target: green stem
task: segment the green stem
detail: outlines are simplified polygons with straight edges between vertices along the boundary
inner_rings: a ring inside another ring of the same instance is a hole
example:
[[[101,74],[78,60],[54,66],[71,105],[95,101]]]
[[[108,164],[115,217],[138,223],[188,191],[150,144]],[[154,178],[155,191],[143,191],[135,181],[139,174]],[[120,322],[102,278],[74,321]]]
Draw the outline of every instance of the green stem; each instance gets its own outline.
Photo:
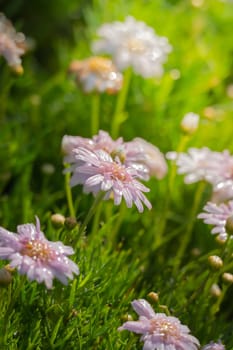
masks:
[[[185,252],[190,241],[194,224],[196,220],[197,211],[202,197],[203,192],[205,188],[206,184],[205,182],[200,182],[198,186],[197,190],[195,194],[194,201],[191,211],[191,213],[186,231],[184,236],[180,244],[178,251],[176,255],[176,259],[174,265],[174,271],[176,272],[178,269],[180,265],[183,256]]]
[[[117,138],[119,134],[119,129],[121,124],[123,120],[122,115],[123,110],[124,112],[125,103],[126,105],[126,100],[128,93],[131,76],[132,72],[131,68],[130,68],[125,71],[123,87],[122,88],[118,95],[116,105],[115,112],[113,116],[112,124],[111,129],[111,133],[113,138]]]
[[[105,194],[105,192],[100,192],[95,198],[95,199],[84,220],[79,229],[78,235],[80,238],[83,234],[88,224],[96,211],[97,208],[99,204],[102,200]]]
[[[100,95],[96,93],[94,93],[92,97],[92,102],[91,119],[91,131],[92,135],[98,134],[97,133],[99,129],[99,118],[100,100]]]
[[[161,244],[161,240],[165,230],[167,221],[167,215],[169,211],[169,207],[171,202],[171,196],[173,192],[176,175],[177,166],[176,166],[175,162],[172,164],[168,179],[167,188],[167,193],[165,199],[164,208],[162,212],[162,216],[159,225],[158,230],[155,241],[155,246],[159,246]],[[184,150],[187,143],[190,138],[189,135],[183,135],[177,147],[176,152],[179,153],[183,151]]]
[[[65,186],[67,201],[70,216],[75,219],[75,211],[73,201],[71,188],[70,183],[70,174],[68,171],[65,175]],[[68,167],[67,163],[66,165],[65,163],[65,167]]]

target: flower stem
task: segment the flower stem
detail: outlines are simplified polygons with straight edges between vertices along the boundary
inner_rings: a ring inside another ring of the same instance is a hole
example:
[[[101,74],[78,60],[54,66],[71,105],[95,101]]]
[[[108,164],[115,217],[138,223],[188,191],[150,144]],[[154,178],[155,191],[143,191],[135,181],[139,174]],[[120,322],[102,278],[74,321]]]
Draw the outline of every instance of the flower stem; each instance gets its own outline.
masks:
[[[65,175],[65,186],[67,202],[70,216],[74,218],[75,218],[75,211],[73,202],[72,193],[70,185],[70,174],[68,171]],[[66,163],[65,167],[69,166]]]
[[[113,138],[117,138],[119,134],[119,129],[121,124],[124,120],[124,118],[123,113],[128,93],[131,76],[132,72],[131,68],[129,68],[125,71],[123,87],[122,88],[118,95],[116,104],[115,113],[114,112],[111,128],[111,133]]]
[[[175,163],[176,162],[172,163],[171,168],[168,179],[167,188],[167,196],[166,194],[163,212],[160,222],[157,235],[157,239],[155,241],[155,246],[159,246],[161,244],[161,240],[165,230],[167,221],[167,215],[169,211],[169,207],[171,202],[171,196],[173,192],[174,184],[176,176],[176,168],[177,168]],[[181,138],[176,150],[177,154],[183,151],[189,139],[189,135],[183,135]]]
[[[96,210],[98,206],[102,200],[105,194],[105,192],[100,192],[95,198],[95,199],[84,220],[79,229],[78,236],[81,237],[85,230],[88,224],[96,211]]]
[[[99,129],[99,118],[100,100],[100,95],[96,93],[95,92],[92,96],[92,102],[91,119],[91,129],[92,135],[98,134],[97,133]]]
[[[188,225],[186,229],[185,234],[180,244],[178,251],[176,255],[176,259],[174,265],[174,271],[176,272],[178,269],[180,265],[183,256],[186,250],[191,238],[193,228],[196,218],[197,213],[204,189],[205,189],[206,183],[203,181],[199,183],[197,190],[195,194],[194,201],[191,211],[191,214],[189,220]]]

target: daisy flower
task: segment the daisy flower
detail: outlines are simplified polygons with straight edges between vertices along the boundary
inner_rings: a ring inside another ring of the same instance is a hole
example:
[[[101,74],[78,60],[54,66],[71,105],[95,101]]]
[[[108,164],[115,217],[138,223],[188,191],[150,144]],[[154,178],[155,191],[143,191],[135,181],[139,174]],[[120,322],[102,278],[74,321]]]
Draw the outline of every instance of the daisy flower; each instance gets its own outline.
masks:
[[[157,147],[141,138],[136,138],[129,142],[125,142],[121,137],[114,141],[107,132],[100,130],[98,134],[91,139],[82,137],[65,135],[62,140],[62,150],[65,155],[64,162],[69,163],[75,162],[74,150],[80,146],[92,151],[99,150],[103,150],[109,154],[114,160],[117,156],[121,162],[123,164],[128,167],[132,167],[136,169],[141,179],[148,180],[151,176],[155,176],[156,178],[161,179],[167,174],[167,165],[164,156]]]
[[[67,256],[74,253],[73,248],[66,246],[61,242],[52,242],[47,240],[40,228],[40,221],[36,216],[36,225],[30,224],[19,225],[17,228],[17,234],[10,232],[2,227],[0,227],[0,259],[10,260],[9,266],[12,268],[16,268],[21,275],[27,275],[29,280],[35,280],[39,283],[44,282],[48,289],[52,289],[53,279],[56,278],[63,284],[67,285],[68,279],[73,279],[73,274],[79,275],[78,266],[71,260]]]
[[[26,47],[24,34],[20,32],[16,32],[16,31],[12,24],[6,17],[3,13],[0,13],[0,56],[4,57],[8,64],[15,72],[19,73],[23,72],[21,57],[25,52]]]
[[[199,214],[198,217],[199,219],[203,219],[204,223],[209,224],[214,226],[214,227],[211,231],[212,234],[220,234],[220,238],[227,239],[228,227],[232,230],[233,212],[233,201],[229,201],[228,203],[222,203],[218,205],[215,203],[209,202],[204,206],[204,210],[205,212]]]
[[[122,198],[124,197],[127,207],[131,208],[134,203],[140,213],[143,211],[143,203],[151,210],[151,204],[142,192],[149,192],[148,188],[138,181],[139,175],[134,167],[128,167],[121,163],[117,156],[114,160],[110,154],[102,149],[92,151],[82,147],[75,148],[73,152],[78,163],[73,163],[70,169],[73,173],[70,182],[71,186],[81,184],[85,193],[92,193],[96,196],[100,191],[105,192],[103,199],[108,199],[113,196],[115,206],[121,203]],[[84,163],[80,165],[79,160]]]
[[[93,51],[96,53],[106,53],[111,55],[114,62],[120,71],[130,67],[138,74],[146,78],[151,77],[160,77],[163,73],[163,63],[166,61],[168,53],[171,51],[171,47],[166,37],[161,37],[156,34],[154,30],[143,22],[139,21],[129,15],[124,22],[120,22],[106,23],[100,27],[97,33],[99,35],[100,39],[93,43]]]
[[[147,301],[142,299],[132,301],[132,306],[135,311],[139,316],[139,321],[131,321],[125,322],[122,326],[118,328],[119,331],[126,330],[134,332],[138,334],[142,334],[141,341],[144,342],[143,350],[197,350],[199,346],[199,342],[198,339],[191,335],[188,326],[182,325],[178,318],[172,316],[168,316],[163,313],[155,313],[151,306]]]
[[[92,57],[81,61],[77,60],[72,62],[69,68],[69,72],[75,75],[77,83],[80,84],[84,91],[84,92],[89,93],[95,91],[102,93],[105,92],[109,94],[113,94],[118,92],[121,89],[123,81],[123,77],[121,73],[117,69],[111,60],[107,58],[101,57]]]
[[[212,342],[208,344],[203,347],[202,350],[225,350],[225,346],[220,342],[216,343]]]

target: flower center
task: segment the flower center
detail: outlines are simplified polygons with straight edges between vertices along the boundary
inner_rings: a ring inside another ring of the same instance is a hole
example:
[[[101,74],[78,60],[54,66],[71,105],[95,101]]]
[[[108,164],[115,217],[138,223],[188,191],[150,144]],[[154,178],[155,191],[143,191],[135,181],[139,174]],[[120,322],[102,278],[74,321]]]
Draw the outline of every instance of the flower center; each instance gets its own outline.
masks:
[[[112,62],[108,59],[107,59],[100,57],[93,57],[89,59],[88,63],[90,71],[100,73],[108,73],[114,71],[112,64]]]
[[[160,334],[162,336],[166,337],[170,336],[175,337],[177,336],[177,327],[170,322],[165,320],[158,320],[152,319],[150,322],[151,327],[150,330],[151,333],[155,332]]]
[[[47,261],[51,259],[53,257],[53,253],[51,249],[48,245],[48,244],[39,240],[32,240],[25,243],[24,247],[21,252],[22,255],[26,255],[34,259],[35,260]]]
[[[130,179],[130,175],[126,172],[125,168],[120,164],[114,163],[109,163],[109,164],[104,166],[103,172],[106,173],[107,173],[114,179],[121,181],[126,181]]]
[[[137,53],[143,53],[145,51],[145,47],[143,43],[140,39],[134,38],[130,38],[127,42],[127,46],[130,51]]]

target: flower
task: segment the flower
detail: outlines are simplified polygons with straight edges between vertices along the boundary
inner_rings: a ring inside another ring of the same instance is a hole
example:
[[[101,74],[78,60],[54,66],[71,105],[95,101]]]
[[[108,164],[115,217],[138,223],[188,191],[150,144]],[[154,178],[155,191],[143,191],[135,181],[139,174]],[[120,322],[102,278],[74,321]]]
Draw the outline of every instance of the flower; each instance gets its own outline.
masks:
[[[6,60],[9,66],[19,74],[23,72],[23,69],[21,63],[21,57],[25,52],[26,47],[24,34],[20,32],[16,32],[16,31],[12,24],[6,17],[3,13],[0,13],[0,56],[3,56]]]
[[[197,130],[199,122],[200,117],[199,116],[199,115],[192,112],[188,113],[183,117],[183,118],[181,122],[181,129],[186,133],[192,134],[193,133]]]
[[[220,342],[216,343],[212,342],[208,344],[203,347],[202,350],[225,350],[225,346]]]
[[[110,154],[103,150],[103,149],[91,151],[83,147],[77,147],[73,152],[78,163],[73,163],[70,170],[73,172],[70,183],[72,187],[78,184],[82,184],[85,193],[92,193],[96,196],[100,191],[106,192],[103,199],[109,199],[110,196],[113,195],[115,205],[119,205],[121,203],[122,197],[125,199],[127,207],[131,208],[134,202],[139,212],[143,211],[143,202],[151,210],[151,204],[142,192],[149,192],[149,189],[135,179],[139,177],[139,175],[134,167],[128,167],[121,163],[117,156],[114,160]],[[83,161],[80,165],[79,161]]]
[[[141,138],[136,138],[129,142],[125,142],[121,137],[114,141],[107,132],[100,130],[98,134],[91,139],[82,137],[65,135],[62,140],[62,150],[65,155],[64,163],[68,163],[77,162],[74,156],[74,150],[80,146],[92,151],[99,150],[103,150],[109,154],[113,159],[118,158],[120,159],[121,163],[128,167],[132,167],[136,169],[140,178],[144,180],[148,180],[150,176],[154,176],[160,179],[164,177],[167,171],[167,165],[164,157],[157,147]]]
[[[178,167],[178,174],[186,174],[184,181],[187,184],[193,183],[202,180],[204,180],[212,184],[214,189],[217,189],[220,185],[220,183],[222,187],[232,176],[231,172],[233,167],[233,158],[227,150],[222,152],[211,151],[208,147],[204,147],[200,149],[194,148],[190,148],[186,153],[168,152],[166,156],[168,159],[175,160]]]
[[[132,306],[135,311],[139,316],[139,321],[131,321],[125,322],[122,326],[118,328],[119,331],[128,330],[142,335],[141,339],[144,343],[143,350],[197,350],[199,346],[199,342],[198,339],[191,335],[188,326],[182,325],[178,318],[172,316],[168,316],[163,313],[155,313],[151,306],[147,301],[142,299],[132,301]]]
[[[47,240],[40,228],[40,221],[36,216],[36,225],[30,224],[19,225],[17,228],[17,234],[8,231],[2,227],[0,227],[0,258],[10,260],[10,267],[17,268],[20,274],[27,275],[29,280],[35,280],[39,283],[44,282],[48,289],[52,289],[53,278],[57,278],[61,282],[67,286],[68,278],[73,279],[73,274],[79,275],[78,266],[71,260],[67,256],[74,253],[73,248],[66,246],[61,242],[52,242]]]
[[[227,228],[231,221],[232,221],[233,215],[233,201],[229,201],[227,204],[223,203],[222,203],[218,205],[216,203],[208,202],[203,208],[205,212],[198,215],[199,220],[200,219],[204,219],[204,223],[212,225],[214,225],[214,227],[211,231],[212,234],[220,234],[220,238],[226,239],[227,237]]]
[[[69,68],[69,72],[75,74],[77,83],[80,83],[84,91],[88,93],[94,91],[101,92],[106,92],[110,94],[116,93],[121,89],[123,81],[123,77],[121,73],[117,69],[111,60],[107,58],[99,57],[92,57],[81,61],[77,60],[72,62]]]
[[[166,37],[159,37],[152,28],[147,26],[144,22],[138,21],[129,15],[124,22],[119,22],[107,23],[101,26],[97,32],[100,37],[93,45],[93,51],[96,53],[107,53],[111,55],[114,62],[120,71],[124,70],[125,68],[132,67],[136,73],[146,78],[149,77],[160,77],[163,73],[163,64],[167,58],[167,54],[171,52],[171,47]]]
[[[157,147],[148,142],[141,138],[138,137],[129,142],[125,143],[125,149],[126,147],[125,154],[126,152],[125,159],[126,163],[131,165],[137,169],[138,171],[142,170],[142,174],[142,178],[147,179],[146,176],[143,176],[147,172],[149,176],[154,176],[159,179],[161,179],[166,175],[167,171],[167,164],[165,160],[164,156]]]

